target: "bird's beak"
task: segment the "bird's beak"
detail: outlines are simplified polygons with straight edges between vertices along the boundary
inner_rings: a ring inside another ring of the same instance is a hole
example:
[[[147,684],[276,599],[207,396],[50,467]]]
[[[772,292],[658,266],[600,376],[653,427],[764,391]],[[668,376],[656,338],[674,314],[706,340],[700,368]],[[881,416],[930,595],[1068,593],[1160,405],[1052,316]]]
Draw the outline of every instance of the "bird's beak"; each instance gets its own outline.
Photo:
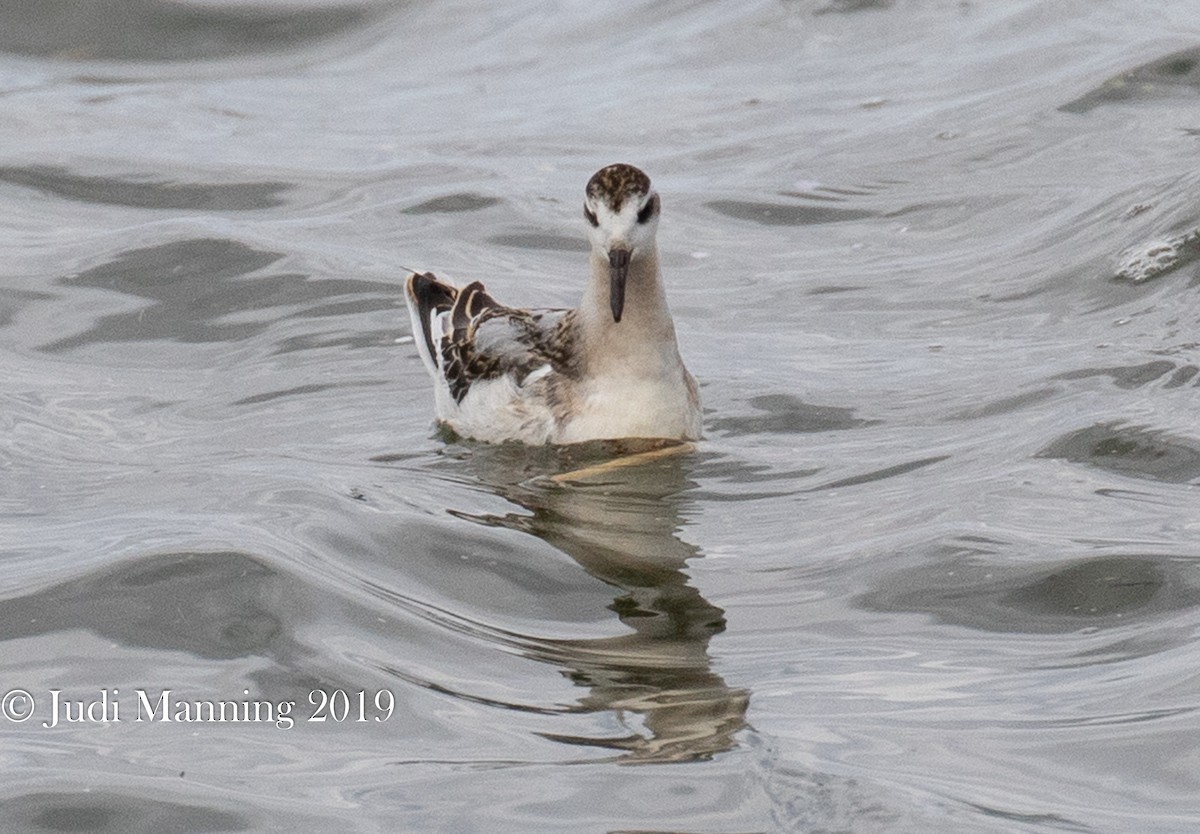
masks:
[[[610,306],[614,322],[619,323],[621,319],[624,305],[626,282],[630,259],[630,251],[623,248],[614,248],[609,252],[610,270]]]

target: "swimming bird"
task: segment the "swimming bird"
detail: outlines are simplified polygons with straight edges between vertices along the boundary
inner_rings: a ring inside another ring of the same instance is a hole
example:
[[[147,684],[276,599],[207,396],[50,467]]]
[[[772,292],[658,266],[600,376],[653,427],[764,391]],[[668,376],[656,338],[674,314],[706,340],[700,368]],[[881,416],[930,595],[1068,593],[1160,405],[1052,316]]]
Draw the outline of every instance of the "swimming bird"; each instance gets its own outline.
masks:
[[[681,358],[660,275],[656,236],[661,202],[647,174],[632,165],[614,163],[596,172],[586,184],[583,212],[591,245],[591,277],[576,309],[520,309],[499,304],[478,281],[458,288],[427,273],[410,273],[405,280],[406,296],[417,351],[434,382],[435,417],[460,436],[486,442],[518,441],[532,445],[633,438],[693,440],[701,436],[701,412],[697,386]]]

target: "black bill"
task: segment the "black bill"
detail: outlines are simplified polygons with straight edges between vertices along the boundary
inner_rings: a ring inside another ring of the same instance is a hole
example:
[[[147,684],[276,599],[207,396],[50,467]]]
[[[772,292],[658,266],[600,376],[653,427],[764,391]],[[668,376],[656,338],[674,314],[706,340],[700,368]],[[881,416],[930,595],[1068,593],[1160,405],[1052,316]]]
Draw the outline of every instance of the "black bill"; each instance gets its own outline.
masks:
[[[626,282],[630,259],[630,252],[625,249],[613,249],[610,253],[610,306],[615,323],[620,323],[624,306]]]

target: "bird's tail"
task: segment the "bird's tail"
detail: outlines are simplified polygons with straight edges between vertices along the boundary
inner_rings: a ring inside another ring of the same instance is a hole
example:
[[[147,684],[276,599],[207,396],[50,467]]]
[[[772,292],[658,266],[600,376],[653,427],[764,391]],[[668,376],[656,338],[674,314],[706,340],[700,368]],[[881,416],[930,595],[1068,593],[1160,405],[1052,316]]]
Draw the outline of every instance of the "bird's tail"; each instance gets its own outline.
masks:
[[[410,314],[414,339],[419,354],[429,373],[436,378],[440,375],[440,351],[438,347],[449,325],[449,315],[459,295],[458,289],[440,281],[431,273],[421,273],[411,272],[405,280],[406,300]]]

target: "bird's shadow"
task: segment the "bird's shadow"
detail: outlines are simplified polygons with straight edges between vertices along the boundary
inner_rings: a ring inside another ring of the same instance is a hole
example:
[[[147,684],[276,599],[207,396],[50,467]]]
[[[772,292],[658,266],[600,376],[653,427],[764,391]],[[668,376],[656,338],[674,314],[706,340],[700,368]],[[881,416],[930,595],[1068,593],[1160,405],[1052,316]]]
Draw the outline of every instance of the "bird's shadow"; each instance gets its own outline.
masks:
[[[539,658],[558,665],[565,676],[587,691],[571,710],[577,712],[611,711],[640,718],[640,729],[617,739],[543,733],[554,741],[619,750],[619,762],[634,763],[704,760],[736,746],[735,734],[745,727],[749,693],[729,686],[712,668],[708,650],[710,640],[725,629],[724,611],[707,600],[692,584],[685,570],[686,562],[701,557],[701,550],[678,536],[691,507],[690,454],[653,455],[663,444],[624,441],[535,448],[517,445],[450,444],[445,451],[484,485],[521,509],[501,515],[451,511],[456,517],[479,524],[515,530],[537,537],[570,557],[590,575],[610,585],[615,591],[610,608],[630,632],[616,637],[540,641]],[[653,453],[639,463],[609,467],[615,453]]]

